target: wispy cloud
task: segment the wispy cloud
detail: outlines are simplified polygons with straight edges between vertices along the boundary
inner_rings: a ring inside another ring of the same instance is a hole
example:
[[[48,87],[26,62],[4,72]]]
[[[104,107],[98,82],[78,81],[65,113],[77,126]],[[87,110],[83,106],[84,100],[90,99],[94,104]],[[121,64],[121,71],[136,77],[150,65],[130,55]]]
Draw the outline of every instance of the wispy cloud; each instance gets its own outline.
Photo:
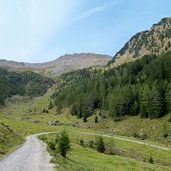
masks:
[[[119,2],[118,1],[114,2],[113,1],[109,1],[109,2],[97,7],[95,7],[91,9],[90,9],[85,12],[81,14],[77,17],[72,20],[72,22],[76,22],[92,16],[95,15],[95,14],[105,10],[110,7],[110,6],[115,4]]]
[[[78,21],[91,16],[99,12],[104,10],[106,7],[106,5],[102,5],[104,6],[97,7],[85,12],[86,13],[84,13],[72,20],[74,22]]]

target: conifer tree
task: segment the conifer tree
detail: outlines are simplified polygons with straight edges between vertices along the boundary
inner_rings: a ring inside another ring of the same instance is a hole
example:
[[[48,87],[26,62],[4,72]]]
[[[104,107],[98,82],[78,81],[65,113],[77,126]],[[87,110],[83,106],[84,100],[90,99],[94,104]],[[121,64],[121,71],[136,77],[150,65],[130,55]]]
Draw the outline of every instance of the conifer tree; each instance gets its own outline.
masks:
[[[167,110],[168,113],[171,112],[171,89],[169,90],[168,91],[166,95],[166,98]]]
[[[153,118],[157,118],[161,116],[162,114],[162,107],[163,107],[162,103],[162,99],[159,93],[154,86],[151,90],[150,95],[150,97],[148,103],[148,107],[147,105],[148,109],[148,113],[149,117],[153,119]]]
[[[148,85],[145,85],[143,90],[141,94],[140,101],[141,105],[140,110],[141,117],[146,118],[148,117],[148,111],[150,96],[150,89]]]
[[[105,149],[105,146],[104,141],[102,136],[100,137],[98,137],[96,143],[97,147],[97,151],[101,153],[104,153]]]
[[[60,154],[64,157],[66,157],[67,152],[71,150],[71,144],[68,134],[67,135],[66,131],[62,131],[62,132],[58,140],[58,149]]]

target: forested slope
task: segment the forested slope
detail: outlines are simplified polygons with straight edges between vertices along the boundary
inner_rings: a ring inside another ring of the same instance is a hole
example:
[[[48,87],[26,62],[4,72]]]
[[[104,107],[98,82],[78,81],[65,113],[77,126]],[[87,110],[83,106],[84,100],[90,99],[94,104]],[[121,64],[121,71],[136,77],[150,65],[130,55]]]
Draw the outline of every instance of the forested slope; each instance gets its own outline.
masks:
[[[36,96],[43,95],[47,90],[53,83],[53,80],[50,79],[39,74],[32,72],[11,72],[3,68],[0,68],[0,105],[4,104],[4,100],[9,97],[13,95],[21,95]]]
[[[142,117],[156,118],[161,117],[171,111],[171,52],[168,52],[160,56],[151,55],[145,56],[141,59],[122,65],[116,68],[108,69],[107,71],[88,69],[81,70],[67,74],[62,75],[61,77],[65,82],[61,88],[53,96],[54,102],[57,106],[58,110],[70,106],[71,108],[71,113],[86,121],[88,117],[92,115],[96,109],[100,109],[100,111],[104,111],[111,117],[121,117],[125,115],[139,115]]]

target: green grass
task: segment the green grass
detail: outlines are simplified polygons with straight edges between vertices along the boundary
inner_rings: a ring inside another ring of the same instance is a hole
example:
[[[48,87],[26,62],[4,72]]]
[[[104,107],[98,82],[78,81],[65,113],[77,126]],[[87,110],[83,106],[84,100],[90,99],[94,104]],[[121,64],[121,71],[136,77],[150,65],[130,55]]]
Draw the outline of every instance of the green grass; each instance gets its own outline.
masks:
[[[85,148],[79,145],[79,141],[81,137],[85,140],[95,139],[97,137],[88,135],[81,136],[82,134],[81,132],[75,129],[70,130],[68,131],[72,144],[72,149],[67,156],[67,159],[62,158],[61,156],[57,154],[53,151],[49,149],[49,151],[54,157],[53,162],[57,163],[57,170],[62,171],[87,171],[91,170],[96,171],[104,171],[102,170],[111,171],[116,170],[120,171],[121,170],[125,171],[130,170],[143,170],[156,170],[154,171],[163,170],[171,170],[171,168],[165,167],[161,165],[153,164],[149,164],[148,161],[144,162],[139,161],[134,159],[117,155],[110,155],[99,153],[94,149],[89,148],[87,147]],[[50,135],[46,135],[40,136],[46,138],[46,142],[49,141],[53,142],[56,136],[56,135],[52,134]],[[130,148],[134,147],[134,151],[138,150],[142,147],[138,146],[133,146],[135,144],[131,144]],[[123,143],[119,145],[123,147],[125,146],[126,149],[126,144]],[[105,143],[110,140],[108,139],[110,138],[105,138]],[[147,152],[147,148],[143,151],[144,155]],[[169,160],[171,156],[167,155],[166,158],[169,157],[167,160]],[[114,141],[115,145],[118,146],[118,144]],[[156,150],[152,149],[150,149],[154,152]],[[161,154],[164,155],[166,154]]]
[[[144,134],[148,140],[154,141],[159,143],[167,145],[171,145],[171,122],[169,122],[169,118],[171,117],[171,114],[166,115],[166,116],[159,119],[143,119],[139,117],[141,116],[129,116],[122,119],[124,120],[118,121],[113,121],[115,120],[111,118],[107,118],[103,119],[100,115],[99,117],[99,111],[96,111],[95,115],[92,116],[88,118],[88,122],[82,125],[83,128],[89,128],[93,130],[102,132],[106,134],[115,135],[120,135],[130,137],[134,137],[136,133],[138,135]],[[98,123],[94,123],[95,118],[96,114],[98,117]],[[163,137],[166,132],[168,135],[167,137]]]
[[[65,161],[64,159],[58,156],[56,163],[60,163],[60,168],[57,169],[62,171],[69,170],[102,170],[123,170],[169,170],[169,168],[162,167],[165,166],[171,167],[171,152],[162,150],[147,146],[124,141],[105,137],[105,143],[107,144],[112,141],[115,147],[120,153],[114,156],[98,153],[94,150],[90,148],[84,148],[79,145],[79,141],[82,137],[85,140],[95,140],[96,136],[83,134],[83,132],[92,132],[117,136],[121,137],[126,135],[128,139],[137,140],[132,136],[136,133],[144,132],[147,136],[147,139],[142,141],[152,144],[164,146],[170,146],[170,137],[171,125],[168,121],[169,115],[158,120],[142,119],[138,117],[129,117],[119,122],[116,122],[110,119],[102,119],[98,114],[99,110],[95,112],[98,117],[99,122],[95,124],[94,121],[95,115],[91,116],[86,123],[74,116],[70,116],[70,110],[68,109],[63,110],[58,116],[55,108],[49,110],[49,113],[43,113],[43,109],[47,108],[49,104],[49,98],[52,94],[54,90],[49,88],[49,91],[43,96],[31,99],[24,97],[15,96],[7,101],[6,105],[0,112],[0,121],[14,130],[14,133],[9,133],[7,129],[3,127],[5,131],[0,130],[0,136],[4,137],[6,144],[4,144],[0,140],[0,146],[1,156],[9,152],[20,144],[24,142],[24,136],[35,133],[44,132],[60,131],[66,128],[72,140],[72,147],[73,149],[68,156],[68,160]],[[58,120],[61,126],[52,126],[47,122]],[[148,163],[149,157],[152,156],[154,163],[153,165]],[[170,135],[164,139],[163,134],[166,130]],[[48,139],[54,139],[55,135],[47,135]]]
[[[24,138],[20,135],[17,134],[13,129],[6,125],[2,124],[0,124],[0,158],[7,153],[13,150],[22,143],[24,142]]]

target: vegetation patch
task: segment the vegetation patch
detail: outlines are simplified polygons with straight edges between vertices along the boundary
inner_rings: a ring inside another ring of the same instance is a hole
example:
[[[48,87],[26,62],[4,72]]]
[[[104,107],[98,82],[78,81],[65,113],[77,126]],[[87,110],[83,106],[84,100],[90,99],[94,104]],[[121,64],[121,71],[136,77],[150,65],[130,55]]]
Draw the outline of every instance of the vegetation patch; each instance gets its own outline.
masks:
[[[14,95],[27,95],[33,97],[39,96],[45,94],[48,88],[51,87],[54,82],[52,79],[46,77],[36,73],[28,71],[24,72],[17,72],[9,71],[3,68],[0,68],[0,88],[1,86],[0,93],[0,105],[3,105],[5,100],[6,99]]]
[[[116,68],[113,68],[103,72],[99,71],[83,70],[64,75],[61,77],[66,83],[53,95],[54,103],[57,107],[57,109],[61,109],[69,106],[71,107],[71,114],[83,119],[84,122],[87,122],[87,118],[94,114],[95,110],[105,111],[107,117],[117,118],[121,118],[127,115],[132,116],[139,115],[143,118],[148,118],[152,119],[159,118],[165,115],[171,111],[171,83],[170,85],[171,77],[171,51],[158,57],[151,55],[145,56],[141,59],[120,66]]]
[[[0,123],[0,158],[7,153],[11,151],[11,150],[19,145],[24,142],[24,138],[16,133],[11,127],[3,123]]]
[[[169,167],[164,167],[163,164],[157,162],[155,153],[152,153],[153,149],[151,148],[152,152],[144,150],[144,152],[138,152],[138,148],[139,149],[143,150],[144,147],[140,145],[136,145],[129,143],[125,143],[125,145],[121,141],[117,142],[115,140],[111,140],[111,138],[103,137],[98,137],[95,135],[85,135],[77,130],[72,130],[68,132],[72,145],[71,151],[68,154],[66,158],[64,158],[55,150],[54,145],[57,135],[41,135],[40,138],[45,141],[48,145],[48,150],[53,157],[52,162],[56,163],[57,170],[65,171],[69,170],[73,171],[80,170],[86,171],[91,170],[97,171],[102,170],[110,170],[108,171],[117,170],[129,170],[127,169],[136,170],[138,167],[138,170],[170,170]],[[120,146],[117,146],[119,142]],[[143,158],[145,160],[139,160]],[[155,165],[159,163],[161,165]],[[105,151],[103,150],[105,146]],[[126,151],[125,147],[128,149]],[[120,151],[120,156],[119,154]]]

